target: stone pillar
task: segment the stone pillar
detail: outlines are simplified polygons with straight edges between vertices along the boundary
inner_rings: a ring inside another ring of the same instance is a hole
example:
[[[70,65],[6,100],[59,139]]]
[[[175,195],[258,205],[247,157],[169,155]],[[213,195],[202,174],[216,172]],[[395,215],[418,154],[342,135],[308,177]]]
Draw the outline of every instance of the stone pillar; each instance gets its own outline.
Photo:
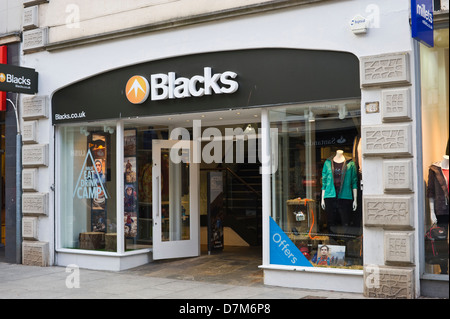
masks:
[[[22,186],[23,190],[22,201],[22,235],[23,239],[22,246],[22,262],[24,265],[45,266],[50,265],[50,250],[48,242],[40,241],[39,234],[39,222],[48,218],[49,195],[48,192],[39,192],[39,173],[41,169],[48,167],[49,149],[48,144],[39,144],[39,121],[42,119],[48,119],[48,97],[38,96],[22,98],[22,117],[23,121],[22,128],[23,143],[22,154],[22,163],[23,167],[22,176]]]
[[[365,188],[371,189],[363,196],[363,219],[365,248],[364,282],[364,295],[368,297],[389,298],[415,298],[414,231],[414,207],[413,132],[411,99],[410,58],[409,53],[400,53],[361,57],[361,83],[363,96],[370,96],[370,100],[362,101],[363,107],[366,111],[362,125],[363,181]],[[378,168],[378,171],[364,171],[364,162]],[[369,104],[378,103],[379,109],[367,108]],[[372,187],[365,187],[370,183]]]

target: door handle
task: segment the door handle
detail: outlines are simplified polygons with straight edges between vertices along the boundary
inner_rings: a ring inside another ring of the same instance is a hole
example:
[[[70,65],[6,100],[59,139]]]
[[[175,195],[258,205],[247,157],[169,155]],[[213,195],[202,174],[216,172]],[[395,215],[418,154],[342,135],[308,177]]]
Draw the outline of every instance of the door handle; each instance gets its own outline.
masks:
[[[160,202],[160,180],[159,182],[160,178],[159,176],[156,176],[156,197],[157,201],[156,208],[156,217],[159,217],[160,215],[160,211],[161,207]]]

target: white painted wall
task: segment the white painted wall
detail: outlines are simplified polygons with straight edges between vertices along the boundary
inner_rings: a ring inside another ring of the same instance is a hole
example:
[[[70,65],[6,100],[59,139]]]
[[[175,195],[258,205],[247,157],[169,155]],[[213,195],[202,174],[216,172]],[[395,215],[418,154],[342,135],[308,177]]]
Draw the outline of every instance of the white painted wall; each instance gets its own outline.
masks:
[[[92,0],[57,0],[41,6],[40,16],[41,26],[49,26],[49,42],[58,42],[112,32],[120,30],[167,22],[171,22],[218,12],[226,12],[234,9],[272,2],[272,0],[229,0],[225,1],[219,0],[136,0],[132,1],[114,0],[96,0],[94,6]]]
[[[14,32],[20,32],[22,24],[22,14],[23,6],[21,1],[13,0],[0,0],[0,36],[6,34]]]

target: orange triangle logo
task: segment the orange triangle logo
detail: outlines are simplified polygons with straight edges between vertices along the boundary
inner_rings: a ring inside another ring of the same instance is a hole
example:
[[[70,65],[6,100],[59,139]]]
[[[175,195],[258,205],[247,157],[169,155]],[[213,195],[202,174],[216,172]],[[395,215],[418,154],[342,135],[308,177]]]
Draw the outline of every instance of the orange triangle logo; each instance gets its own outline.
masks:
[[[142,76],[137,76],[137,75],[130,78],[127,83],[125,93],[127,98],[131,103],[136,104],[140,104],[146,101],[148,97],[150,89],[149,83],[148,83],[147,79]]]

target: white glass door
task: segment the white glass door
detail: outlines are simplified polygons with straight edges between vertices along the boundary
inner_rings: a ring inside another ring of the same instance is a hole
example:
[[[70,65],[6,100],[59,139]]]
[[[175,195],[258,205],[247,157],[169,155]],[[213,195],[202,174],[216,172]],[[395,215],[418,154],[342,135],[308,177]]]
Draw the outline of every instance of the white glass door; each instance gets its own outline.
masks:
[[[153,140],[153,168],[152,172],[153,194],[153,260],[161,259],[200,256],[199,199],[199,165],[192,162],[192,142],[176,140]]]

